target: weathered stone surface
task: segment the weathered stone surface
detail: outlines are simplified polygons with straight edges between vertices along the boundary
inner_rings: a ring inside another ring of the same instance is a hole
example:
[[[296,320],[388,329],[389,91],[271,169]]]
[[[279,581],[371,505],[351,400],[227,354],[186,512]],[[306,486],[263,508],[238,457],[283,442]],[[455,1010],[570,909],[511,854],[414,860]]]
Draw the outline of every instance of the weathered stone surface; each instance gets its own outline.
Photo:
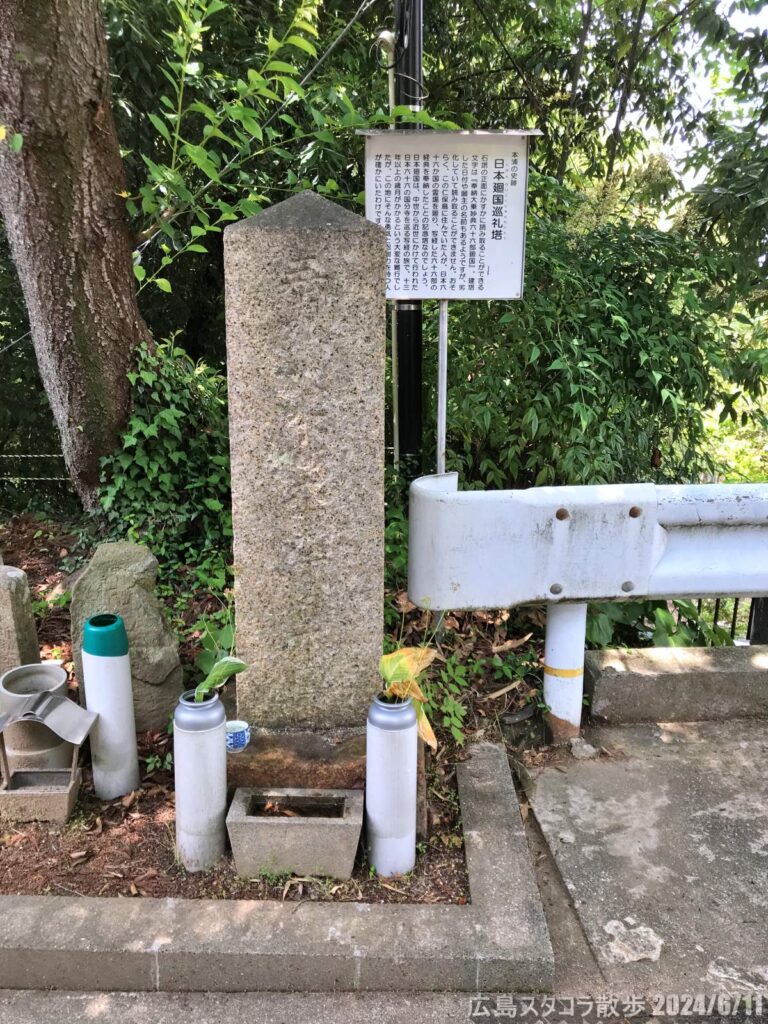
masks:
[[[160,604],[155,593],[155,584],[158,562],[147,547],[127,542],[100,544],[86,569],[74,585],[72,592],[72,633],[77,675],[82,684],[81,645],[85,620],[94,614],[109,613],[121,615],[125,623],[130,649],[136,729],[140,731],[165,727],[181,692],[183,678],[176,639],[164,620]]]
[[[363,823],[363,792],[354,790],[293,788],[281,787],[276,789],[240,788],[236,790],[226,818],[226,823],[237,874],[246,878],[255,877],[265,871],[275,874],[291,873],[301,876],[325,876],[341,879],[351,878]],[[314,805],[319,811],[330,804],[337,805],[338,815],[259,816],[252,811],[254,801],[301,807]]]
[[[368,702],[377,688],[377,666],[382,644],[384,477],[385,231],[315,194],[306,192],[225,230],[226,307],[238,653],[253,667],[238,680],[238,715],[261,727],[321,728],[364,724]]]
[[[31,602],[31,598],[26,574],[17,568],[0,564],[0,675],[20,665],[36,663],[40,660],[38,643]]]
[[[11,789],[0,790],[0,813],[9,820],[18,822],[41,821],[65,824],[75,807],[81,784],[81,773],[79,768],[73,777],[71,771],[45,771],[27,770],[13,771]]]
[[[747,717],[768,717],[768,648],[757,646],[737,646],[717,648],[675,648],[619,649],[587,652],[585,663],[585,691],[590,697],[591,714],[596,720],[613,724],[640,722],[711,720]]]
[[[306,902],[97,898],[59,897],[0,897],[0,985],[9,988],[98,989],[102,991],[404,991],[525,992],[552,991],[553,958],[528,854],[520,813],[504,748],[484,743],[473,750],[471,759],[457,766],[471,899],[470,905],[390,905]]]
[[[700,992],[765,990],[768,981],[767,878],[768,856],[768,722],[736,720],[723,722],[650,724],[587,730],[588,741],[612,751],[614,756],[579,762],[570,759],[532,773],[531,803],[610,992]]]

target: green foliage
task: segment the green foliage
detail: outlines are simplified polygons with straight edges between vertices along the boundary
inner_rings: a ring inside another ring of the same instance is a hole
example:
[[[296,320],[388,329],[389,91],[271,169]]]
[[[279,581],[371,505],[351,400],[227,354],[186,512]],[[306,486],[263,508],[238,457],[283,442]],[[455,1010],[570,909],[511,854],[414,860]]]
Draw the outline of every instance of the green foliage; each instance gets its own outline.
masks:
[[[458,745],[463,746],[466,740],[464,729],[464,721],[467,711],[463,701],[467,696],[467,692],[471,681],[468,666],[459,662],[456,655],[451,655],[444,664],[422,687],[427,700],[426,709],[431,719],[441,722],[443,728],[448,729]]]
[[[153,753],[145,758],[146,774],[152,774],[158,771],[171,771],[173,768],[173,752],[168,752],[164,755],[157,753]]]
[[[224,591],[230,569],[232,528],[231,521],[226,384],[220,372],[201,362],[196,363],[170,341],[159,345],[153,352],[143,348],[136,371],[129,374],[133,390],[133,412],[117,453],[103,460],[100,502],[110,536],[145,542],[160,561],[166,579],[182,576],[188,587]]]
[[[232,602],[228,602],[220,611],[204,618],[195,624],[193,633],[200,633],[200,650],[195,660],[196,667],[205,677],[211,672],[218,661],[227,656],[234,654],[235,646],[234,624],[232,616],[233,610]]]
[[[227,655],[218,659],[207,676],[196,686],[194,696],[195,702],[202,702],[209,693],[225,684],[230,678],[246,670],[249,666],[242,660],[230,655]]]
[[[768,405],[763,401],[759,406],[760,416],[754,416],[751,422],[742,423],[741,417],[720,417],[721,410],[717,410],[705,418],[706,435],[716,464],[720,467],[724,482],[768,482]]]
[[[407,499],[397,482],[386,487],[385,526],[385,547],[386,585],[388,589],[398,589],[404,586],[407,580],[408,538]],[[388,479],[395,479],[395,474],[389,471]]]
[[[717,293],[723,268],[719,255],[675,230],[662,231],[643,220],[597,217],[571,192],[549,179],[534,178],[535,210],[529,226],[525,296],[519,303],[454,303],[451,308],[447,467],[459,470],[468,486],[493,487],[638,481],[679,481],[696,479],[713,469],[705,444],[704,410],[732,393],[728,378],[739,374],[739,393],[762,388],[760,369],[744,374],[741,352],[746,346]],[[425,375],[430,382],[437,376],[430,365]]]
[[[703,614],[698,611],[695,603],[688,600],[678,600],[674,602],[655,601],[590,604],[587,622],[587,643],[589,647],[698,646],[726,646],[732,643],[729,632],[717,624],[709,625]]]
[[[23,478],[65,477],[64,464],[60,458],[32,459],[18,457],[27,455],[56,454],[60,449],[58,435],[44,390],[41,386],[23,298],[17,276],[10,259],[5,233],[0,224],[0,377],[3,383],[3,398],[0,407],[0,511],[19,512],[31,506],[68,513],[76,507],[70,496],[68,483],[51,480],[29,480]]]
[[[70,607],[72,594],[68,591],[65,591],[60,594],[49,599],[47,598],[33,599],[32,604],[33,614],[37,620],[42,620],[49,616],[54,609],[66,608]]]

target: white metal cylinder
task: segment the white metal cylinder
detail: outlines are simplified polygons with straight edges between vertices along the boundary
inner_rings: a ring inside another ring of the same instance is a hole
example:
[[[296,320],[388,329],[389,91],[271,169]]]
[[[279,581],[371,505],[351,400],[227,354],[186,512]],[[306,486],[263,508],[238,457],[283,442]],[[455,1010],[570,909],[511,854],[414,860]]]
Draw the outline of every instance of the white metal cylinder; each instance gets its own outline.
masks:
[[[565,743],[570,737],[579,736],[583,701],[583,688],[587,603],[549,603],[547,609],[547,615],[544,664],[544,701],[548,708],[548,719],[553,741],[557,743]]]
[[[111,800],[137,789],[140,783],[131,672],[127,636],[122,619],[117,615],[104,614],[91,617],[84,625],[82,654],[83,680],[86,708],[98,715],[90,734],[94,791],[99,799]]]
[[[226,714],[217,694],[199,703],[194,702],[194,690],[182,694],[174,716],[174,751],[176,834],[176,853],[182,864],[190,872],[203,871],[214,865],[225,852],[226,778]]]
[[[385,877],[410,872],[415,865],[416,847],[417,762],[418,739],[415,709],[410,701],[403,703],[389,703],[377,697],[372,704],[368,716],[366,742],[366,825],[369,859],[378,874]]]

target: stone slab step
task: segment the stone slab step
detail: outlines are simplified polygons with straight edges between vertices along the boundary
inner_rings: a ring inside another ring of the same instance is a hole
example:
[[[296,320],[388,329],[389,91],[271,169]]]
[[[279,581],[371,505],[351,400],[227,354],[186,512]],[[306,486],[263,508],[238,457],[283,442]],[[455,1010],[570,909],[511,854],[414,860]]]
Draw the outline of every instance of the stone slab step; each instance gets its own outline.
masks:
[[[593,720],[609,724],[644,722],[700,721],[755,717],[768,718],[768,647],[750,646],[718,648],[678,648],[610,649],[588,652],[585,661],[585,688]]]

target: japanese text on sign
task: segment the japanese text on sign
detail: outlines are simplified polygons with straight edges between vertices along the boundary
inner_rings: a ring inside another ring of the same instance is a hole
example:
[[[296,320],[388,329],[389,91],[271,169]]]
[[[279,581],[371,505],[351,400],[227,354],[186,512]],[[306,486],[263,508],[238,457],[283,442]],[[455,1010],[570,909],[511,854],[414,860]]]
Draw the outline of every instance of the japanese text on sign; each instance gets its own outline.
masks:
[[[528,137],[504,134],[423,132],[383,132],[366,138],[366,216],[387,229],[389,240],[387,298],[487,299],[518,298],[522,296],[528,154]]]

